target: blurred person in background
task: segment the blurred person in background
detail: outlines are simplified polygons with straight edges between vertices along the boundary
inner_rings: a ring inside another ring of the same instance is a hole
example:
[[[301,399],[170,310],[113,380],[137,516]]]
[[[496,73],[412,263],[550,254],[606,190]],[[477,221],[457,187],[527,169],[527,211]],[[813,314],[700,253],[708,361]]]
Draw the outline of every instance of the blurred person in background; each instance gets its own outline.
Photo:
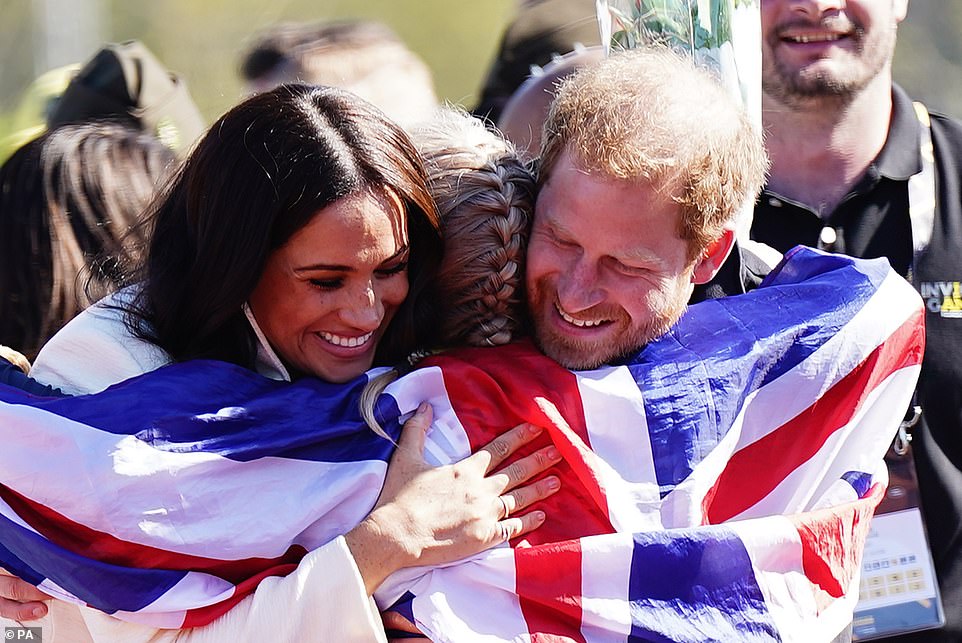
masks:
[[[83,309],[115,288],[126,265],[136,260],[144,241],[143,230],[132,229],[175,160],[174,156],[184,154],[204,129],[204,122],[181,77],[167,70],[139,40],[105,44],[85,64],[58,72],[56,79],[70,74],[63,87],[51,81],[45,82],[44,99],[33,106],[43,123],[22,131],[42,134],[18,149],[3,165],[0,222],[2,252],[0,342],[8,344],[32,360],[46,340]]]
[[[189,93],[185,82],[180,76],[170,71],[140,41],[132,40],[119,43],[106,44],[87,62],[73,78],[53,107],[47,119],[48,129],[52,130],[64,124],[103,121],[116,122],[145,132],[155,137],[183,158],[204,131],[205,122]]]
[[[46,73],[37,78],[21,98],[15,113],[15,131],[0,142],[0,161],[4,160],[23,144],[43,133],[65,124],[106,121],[118,123],[154,136],[182,157],[205,129],[205,123],[182,78],[169,70],[139,41],[132,41],[106,44],[84,63],[66,66]]]
[[[351,20],[309,24],[281,23],[256,34],[241,63],[241,72],[247,94],[266,91],[281,84],[295,82],[339,87],[358,95],[378,107],[397,123],[406,126],[428,119],[438,105],[430,69],[418,55],[409,49],[396,33],[383,23],[363,20]]]
[[[474,113],[493,122],[498,122],[507,101],[529,76],[537,73],[554,59],[576,50],[601,44],[594,3],[587,0],[520,0],[515,15],[505,30],[494,59],[486,75]]]
[[[42,134],[46,129],[46,120],[56,102],[80,67],[79,63],[60,67],[48,71],[35,78],[18,98],[10,116],[7,133],[0,140],[0,163],[4,162],[19,147]]]
[[[763,122],[772,165],[768,182],[755,206],[751,237],[784,252],[799,243],[864,258],[884,257],[919,290],[926,301],[926,350],[915,402],[921,412],[911,433],[923,515],[947,622],[944,628],[900,636],[898,641],[962,641],[962,347],[962,181],[962,123],[926,109],[892,81],[892,65],[898,29],[908,10],[908,1],[829,1],[765,0],[761,6],[762,38]]]
[[[548,113],[552,101],[564,79],[582,67],[599,61],[605,56],[602,46],[595,47],[580,47],[569,53],[552,61],[535,72],[517,88],[504,105],[496,122],[498,128],[517,148],[522,153],[535,158],[540,152],[543,125]]]
[[[137,259],[145,238],[136,224],[174,163],[173,152],[151,135],[118,124],[98,123],[63,126],[24,145],[0,167],[0,344],[12,346],[32,360],[46,340],[82,310],[117,287],[124,268]]]

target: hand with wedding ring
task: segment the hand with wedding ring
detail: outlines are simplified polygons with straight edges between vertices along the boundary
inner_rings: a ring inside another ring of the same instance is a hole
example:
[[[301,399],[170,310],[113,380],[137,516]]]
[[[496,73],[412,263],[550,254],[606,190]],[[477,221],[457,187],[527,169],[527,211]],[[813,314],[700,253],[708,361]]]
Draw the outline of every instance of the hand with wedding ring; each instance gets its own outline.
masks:
[[[558,476],[547,476],[534,482],[528,482],[561,460],[556,447],[545,447],[500,469],[494,470],[519,448],[539,435],[542,429],[528,424],[522,424],[502,434],[470,456],[457,463],[440,467],[431,467],[423,459],[425,436],[433,417],[430,405],[424,402],[405,425],[389,466],[381,496],[369,516],[345,537],[370,593],[390,574],[399,569],[416,565],[436,565],[464,558],[533,530],[542,525],[546,517],[542,511],[523,513],[524,509],[556,492],[561,487]]]

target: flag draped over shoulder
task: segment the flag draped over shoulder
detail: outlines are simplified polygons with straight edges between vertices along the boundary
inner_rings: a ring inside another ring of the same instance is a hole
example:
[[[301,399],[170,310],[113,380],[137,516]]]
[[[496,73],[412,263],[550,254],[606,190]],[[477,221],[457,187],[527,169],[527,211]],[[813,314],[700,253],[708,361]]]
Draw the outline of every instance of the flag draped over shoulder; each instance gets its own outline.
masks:
[[[869,520],[887,481],[882,457],[911,398],[923,352],[922,308],[916,293],[882,261],[857,260],[799,248],[792,252],[756,292],[694,305],[670,333],[618,365],[587,372],[567,372],[526,343],[440,354],[389,386],[377,402],[376,415],[391,435],[423,399],[435,408],[425,456],[437,465],[457,460],[519,422],[530,421],[547,429],[530,451],[551,440],[563,454],[561,491],[544,502],[546,525],[520,540],[448,567],[403,570],[388,579],[376,596],[380,605],[406,614],[434,641],[828,640],[850,621],[857,594],[859,562]],[[346,385],[274,382],[225,363],[195,362],[172,365],[94,395],[59,399],[35,397],[6,387],[0,392],[0,565],[48,592],[132,620],[170,628],[208,623],[254,589],[262,577],[289,573],[303,554],[350,530],[374,506],[393,445],[366,428],[357,409],[366,376]]]

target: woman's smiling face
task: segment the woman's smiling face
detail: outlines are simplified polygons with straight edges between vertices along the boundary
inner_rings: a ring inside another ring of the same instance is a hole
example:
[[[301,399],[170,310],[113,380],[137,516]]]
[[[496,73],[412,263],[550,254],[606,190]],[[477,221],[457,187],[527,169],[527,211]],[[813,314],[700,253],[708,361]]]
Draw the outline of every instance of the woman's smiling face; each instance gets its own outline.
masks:
[[[407,220],[401,201],[394,194],[382,195],[366,191],[341,199],[317,212],[311,220],[270,256],[249,301],[252,312],[270,344],[293,375],[310,375],[334,383],[347,382],[372,367],[376,346],[408,292],[407,268],[409,252]]]

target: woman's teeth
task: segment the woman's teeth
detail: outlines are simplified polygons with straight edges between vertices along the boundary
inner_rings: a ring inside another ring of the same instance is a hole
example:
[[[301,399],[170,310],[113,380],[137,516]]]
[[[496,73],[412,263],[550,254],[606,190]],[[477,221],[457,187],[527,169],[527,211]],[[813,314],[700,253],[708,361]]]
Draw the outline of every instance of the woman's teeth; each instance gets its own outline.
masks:
[[[355,337],[346,337],[322,331],[318,333],[321,338],[330,343],[337,346],[351,348],[360,346],[368,342],[373,335],[373,331],[364,335]]]

